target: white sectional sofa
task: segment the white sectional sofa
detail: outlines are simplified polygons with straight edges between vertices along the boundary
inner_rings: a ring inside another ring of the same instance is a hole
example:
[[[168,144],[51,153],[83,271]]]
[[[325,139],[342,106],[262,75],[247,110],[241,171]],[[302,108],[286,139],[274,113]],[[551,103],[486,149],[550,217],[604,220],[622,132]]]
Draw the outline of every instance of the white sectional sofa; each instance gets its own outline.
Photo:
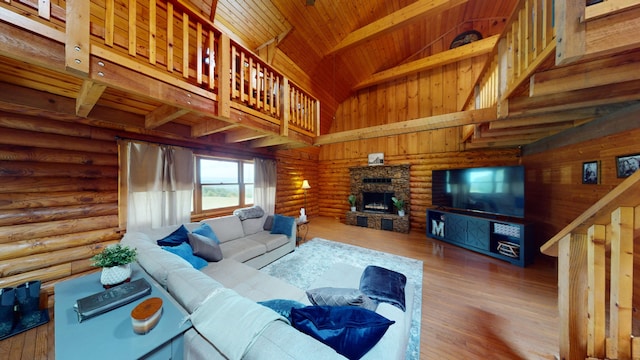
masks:
[[[238,337],[237,333],[244,333],[246,325],[241,318],[253,311],[271,311],[256,302],[277,299],[288,299],[307,305],[311,304],[304,290],[257,270],[258,269],[295,249],[295,223],[290,237],[274,234],[262,228],[268,217],[240,220],[235,214],[184,225],[191,231],[206,223],[213,229],[220,242],[223,259],[217,262],[209,262],[204,268],[197,270],[187,261],[157,245],[156,241],[173,232],[178,226],[139,232],[127,232],[120,243],[138,249],[138,263],[179,302],[194,320],[196,311],[199,319],[203,318],[199,310],[223,292],[234,299],[234,306],[241,306],[238,318],[225,314],[206,313],[204,317],[211,317],[211,322],[223,328],[208,332],[197,326],[189,330],[184,337],[184,359],[225,359],[237,356],[229,356],[229,340]],[[269,321],[245,346],[241,353],[243,359],[341,359],[345,358],[330,347],[298,330],[284,321]],[[412,302],[407,300],[407,310],[403,312],[392,305],[380,303],[376,312],[395,322],[376,345],[362,359],[404,359],[412,313]],[[328,286],[357,288],[362,269],[341,266],[317,282],[317,286]],[[406,299],[413,299],[412,286],[407,286]],[[228,337],[221,341],[218,336]]]

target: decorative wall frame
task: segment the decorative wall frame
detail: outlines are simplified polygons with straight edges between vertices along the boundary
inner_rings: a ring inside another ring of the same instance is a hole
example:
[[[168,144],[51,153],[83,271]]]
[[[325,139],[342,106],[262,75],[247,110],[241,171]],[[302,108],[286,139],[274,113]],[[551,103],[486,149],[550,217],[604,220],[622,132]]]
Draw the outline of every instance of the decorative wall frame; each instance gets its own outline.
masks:
[[[637,171],[640,166],[640,154],[635,154],[631,155],[619,156],[616,158],[617,178],[625,178],[631,175],[636,171]]]
[[[369,166],[373,166],[384,165],[384,153],[372,153],[368,155],[368,164]]]
[[[598,161],[583,162],[582,179],[582,184],[600,184],[600,162]]]

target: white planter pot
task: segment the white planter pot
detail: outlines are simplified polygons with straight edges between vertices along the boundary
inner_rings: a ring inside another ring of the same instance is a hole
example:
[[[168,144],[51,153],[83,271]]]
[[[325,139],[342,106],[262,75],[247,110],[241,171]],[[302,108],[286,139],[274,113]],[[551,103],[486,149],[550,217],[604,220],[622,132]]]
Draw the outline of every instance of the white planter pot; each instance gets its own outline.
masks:
[[[100,280],[103,286],[107,287],[116,285],[124,282],[131,277],[132,270],[129,263],[125,265],[110,267],[103,267]]]
[[[352,206],[351,209],[352,212],[355,212],[356,211],[356,207],[354,206]]]
[[[405,216],[405,211],[403,210],[398,210],[398,215],[401,216]]]

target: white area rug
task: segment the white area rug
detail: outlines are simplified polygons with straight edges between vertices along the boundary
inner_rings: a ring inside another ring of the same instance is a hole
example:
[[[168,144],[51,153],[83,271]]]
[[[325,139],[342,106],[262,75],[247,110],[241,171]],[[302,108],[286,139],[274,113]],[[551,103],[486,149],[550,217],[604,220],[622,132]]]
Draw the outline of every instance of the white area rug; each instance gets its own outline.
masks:
[[[302,289],[307,290],[312,283],[321,276],[335,263],[343,263],[364,268],[368,265],[378,265],[404,274],[407,278],[409,283],[415,285],[412,320],[409,343],[406,354],[406,359],[420,359],[420,334],[422,291],[422,281],[423,265],[422,261],[400,256],[318,238],[314,238],[310,241],[304,243],[291,253],[261,269],[265,273],[283,280]]]

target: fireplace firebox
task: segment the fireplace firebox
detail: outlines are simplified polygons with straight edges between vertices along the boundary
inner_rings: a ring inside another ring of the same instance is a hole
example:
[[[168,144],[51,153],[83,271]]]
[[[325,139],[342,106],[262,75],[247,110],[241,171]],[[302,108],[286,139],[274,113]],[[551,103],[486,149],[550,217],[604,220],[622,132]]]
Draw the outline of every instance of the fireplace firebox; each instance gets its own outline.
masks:
[[[362,191],[362,199],[363,207],[362,205],[363,212],[382,213],[394,213],[393,208],[393,203],[392,198],[395,194],[392,192],[368,192]]]

